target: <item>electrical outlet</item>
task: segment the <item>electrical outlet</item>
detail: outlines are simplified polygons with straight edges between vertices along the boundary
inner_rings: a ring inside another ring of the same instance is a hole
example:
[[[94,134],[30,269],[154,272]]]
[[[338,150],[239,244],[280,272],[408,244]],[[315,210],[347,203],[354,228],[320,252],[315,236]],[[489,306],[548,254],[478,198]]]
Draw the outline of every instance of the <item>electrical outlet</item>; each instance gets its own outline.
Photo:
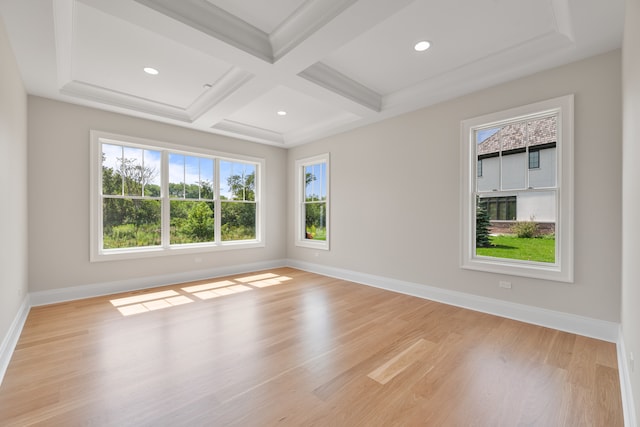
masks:
[[[499,287],[502,288],[507,289],[511,289],[512,287],[512,286],[511,282],[505,281],[499,281]]]

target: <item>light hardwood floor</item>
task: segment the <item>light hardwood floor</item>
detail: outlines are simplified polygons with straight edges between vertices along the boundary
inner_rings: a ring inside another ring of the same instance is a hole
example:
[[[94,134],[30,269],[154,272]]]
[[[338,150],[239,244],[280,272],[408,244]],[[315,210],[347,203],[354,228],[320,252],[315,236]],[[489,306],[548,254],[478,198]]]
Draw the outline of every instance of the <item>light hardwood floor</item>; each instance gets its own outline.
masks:
[[[287,268],[46,306],[32,309],[0,390],[0,426],[273,426],[623,426],[615,346],[613,344]]]

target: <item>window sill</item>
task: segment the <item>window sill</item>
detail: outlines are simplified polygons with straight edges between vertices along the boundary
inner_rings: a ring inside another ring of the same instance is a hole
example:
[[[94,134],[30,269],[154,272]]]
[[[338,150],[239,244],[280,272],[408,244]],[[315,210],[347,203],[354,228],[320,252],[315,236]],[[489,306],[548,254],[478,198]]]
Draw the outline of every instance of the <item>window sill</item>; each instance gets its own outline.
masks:
[[[462,262],[461,268],[471,270],[500,274],[562,282],[573,283],[573,271],[563,271],[559,265],[545,263],[497,258],[476,256]]]
[[[192,244],[177,246],[173,246],[168,248],[156,247],[152,247],[143,249],[109,250],[99,252],[95,254],[91,254],[90,262],[99,262],[123,260],[158,257],[178,255],[187,255],[211,252],[245,249],[261,248],[265,247],[265,243],[255,240],[249,240],[247,241],[229,241],[214,245],[204,244]]]
[[[297,240],[295,244],[296,246],[321,250],[329,250],[329,243],[326,241],[301,240]]]

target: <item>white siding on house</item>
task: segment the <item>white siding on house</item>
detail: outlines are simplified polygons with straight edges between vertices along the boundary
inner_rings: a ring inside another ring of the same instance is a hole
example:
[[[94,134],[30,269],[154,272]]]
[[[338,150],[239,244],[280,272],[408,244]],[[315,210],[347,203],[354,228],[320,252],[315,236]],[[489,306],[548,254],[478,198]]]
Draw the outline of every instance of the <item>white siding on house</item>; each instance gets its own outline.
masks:
[[[528,162],[527,152],[521,153],[505,155],[502,156],[502,190],[513,190],[526,188],[526,173]]]
[[[500,157],[494,157],[490,158],[482,159],[482,176],[477,178],[477,191],[481,192],[488,191],[492,191],[500,189]]]
[[[556,203],[555,192],[551,191],[547,192],[540,192],[536,191],[532,192],[517,192],[517,221],[528,221],[532,219],[538,222],[548,222],[555,223],[556,219]]]
[[[538,188],[547,188],[556,186],[556,148],[549,148],[540,150],[540,167],[536,169],[529,169],[529,187]]]

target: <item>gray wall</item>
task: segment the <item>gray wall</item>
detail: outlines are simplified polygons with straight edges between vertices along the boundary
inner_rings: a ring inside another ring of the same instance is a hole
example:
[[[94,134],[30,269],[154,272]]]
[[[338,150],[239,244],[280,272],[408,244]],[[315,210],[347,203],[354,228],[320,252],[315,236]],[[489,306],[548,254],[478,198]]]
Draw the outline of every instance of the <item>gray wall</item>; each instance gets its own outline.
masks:
[[[27,98],[15,59],[6,34],[4,23],[0,17],[0,184],[1,191],[0,226],[0,235],[2,239],[0,246],[0,344],[6,336],[23,300],[27,293],[28,282],[27,267]]]
[[[296,260],[423,284],[614,322],[620,322],[621,222],[621,79],[620,50],[534,75],[349,132],[288,150],[289,212],[293,212],[293,175],[295,159],[325,152],[331,152],[331,251],[318,251],[294,246],[293,226],[289,223],[288,256]],[[511,277],[513,290],[498,288],[499,274],[460,270],[460,124],[461,120],[567,94],[575,93],[575,283],[571,284],[516,277]]]
[[[623,46],[623,170],[623,199],[622,212],[623,216],[622,273],[622,330],[628,358],[630,351],[634,353],[636,361],[635,372],[629,373],[633,392],[636,414],[640,416],[640,271],[640,168],[638,164],[640,160],[640,0],[627,0],[625,31]]]
[[[30,292],[175,274],[197,270],[207,270],[281,259],[285,258],[286,190],[286,151],[281,148],[268,146],[192,130],[37,97],[29,96],[28,104],[29,214],[29,272]],[[91,129],[197,147],[203,147],[224,152],[266,158],[266,248],[238,249],[186,255],[168,256],[121,261],[89,262],[89,133]]]

